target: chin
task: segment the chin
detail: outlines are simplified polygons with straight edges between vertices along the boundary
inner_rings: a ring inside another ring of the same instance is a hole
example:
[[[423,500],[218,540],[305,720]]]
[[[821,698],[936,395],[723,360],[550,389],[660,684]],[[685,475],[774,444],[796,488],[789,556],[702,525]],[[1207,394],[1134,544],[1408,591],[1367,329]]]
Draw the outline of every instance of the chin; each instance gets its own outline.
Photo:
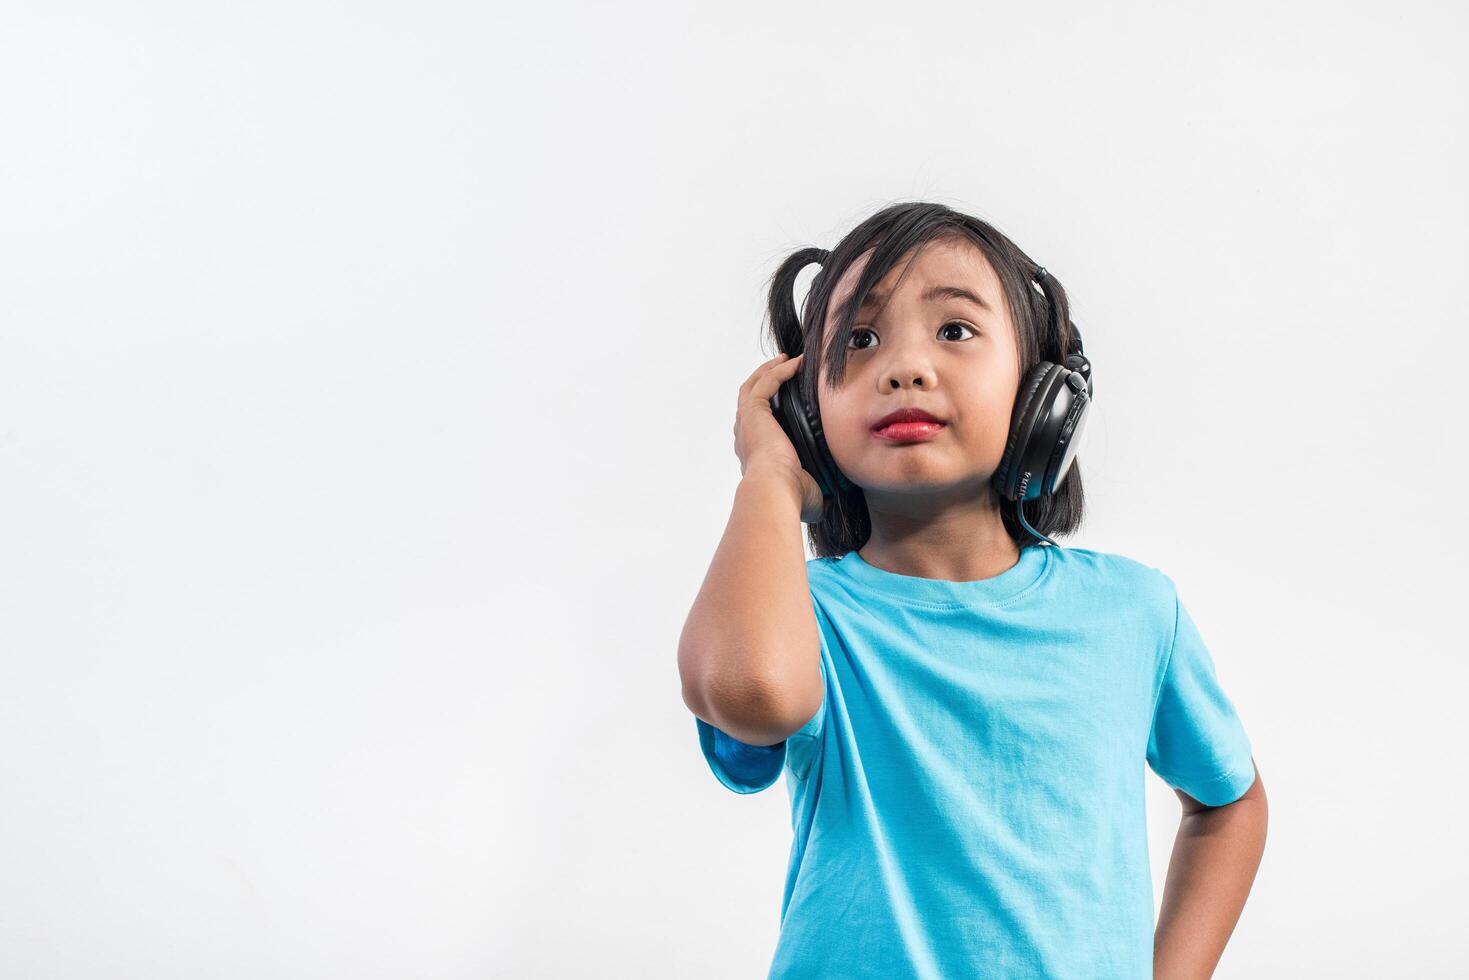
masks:
[[[880,466],[869,470],[847,471],[855,484],[867,490],[891,493],[928,493],[969,488],[977,494],[990,485],[998,463],[978,471],[950,470],[946,467],[915,465],[905,469],[899,466]]]

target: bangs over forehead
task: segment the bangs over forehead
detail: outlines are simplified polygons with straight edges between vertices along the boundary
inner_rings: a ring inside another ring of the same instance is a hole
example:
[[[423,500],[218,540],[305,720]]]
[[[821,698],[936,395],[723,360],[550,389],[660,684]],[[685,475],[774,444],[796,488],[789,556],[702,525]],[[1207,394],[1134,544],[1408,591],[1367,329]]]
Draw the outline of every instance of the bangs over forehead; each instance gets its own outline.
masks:
[[[893,295],[902,288],[911,268],[927,250],[948,247],[963,254],[965,261],[956,264],[960,267],[925,291],[922,300],[932,302],[957,299],[979,307],[991,314],[998,314],[1008,319],[1009,307],[997,273],[982,249],[970,237],[951,230],[945,230],[911,249],[906,260],[900,256],[899,275],[890,285],[882,286],[883,280],[891,276],[893,269],[877,277],[873,284],[859,300],[855,287],[875,252],[872,248],[858,255],[839,278],[834,288],[822,331],[823,339],[828,338],[833,327],[848,311],[851,303],[857,302],[856,314],[882,311]]]
[[[854,229],[827,257],[806,298],[802,349],[815,353],[802,367],[803,389],[814,395],[816,383],[821,377],[832,390],[844,381],[849,343],[857,315],[885,302],[906,279],[912,264],[924,250],[934,245],[965,245],[973,247],[980,261],[965,281],[940,283],[950,295],[974,293],[969,299],[1001,314],[1013,325],[1018,359],[1021,370],[1042,357],[1046,348],[1041,317],[1037,315],[1036,300],[1043,297],[1030,285],[1022,264],[1035,265],[997,232],[994,239],[963,216],[944,208],[936,214],[920,210],[903,215],[887,227]],[[902,266],[891,288],[875,288],[894,268]],[[991,277],[1000,284],[998,299],[984,286]]]

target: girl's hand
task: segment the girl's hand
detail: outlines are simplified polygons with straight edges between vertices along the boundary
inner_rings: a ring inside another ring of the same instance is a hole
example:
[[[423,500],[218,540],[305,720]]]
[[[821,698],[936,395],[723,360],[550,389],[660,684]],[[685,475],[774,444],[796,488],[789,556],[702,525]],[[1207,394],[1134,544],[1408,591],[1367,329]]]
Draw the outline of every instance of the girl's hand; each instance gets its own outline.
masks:
[[[803,467],[793,445],[773,413],[770,401],[782,383],[796,374],[805,352],[792,357],[781,354],[761,364],[740,387],[734,431],[734,449],[740,461],[742,477],[754,471],[770,471],[790,481],[801,502],[801,519],[803,523],[813,523],[821,518],[823,498],[818,482]]]

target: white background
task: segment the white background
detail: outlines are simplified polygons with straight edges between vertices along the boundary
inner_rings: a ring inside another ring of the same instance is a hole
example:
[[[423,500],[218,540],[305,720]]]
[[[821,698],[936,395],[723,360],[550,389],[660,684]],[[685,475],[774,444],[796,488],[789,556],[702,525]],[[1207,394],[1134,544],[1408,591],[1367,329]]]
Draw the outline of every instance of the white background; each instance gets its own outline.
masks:
[[[1090,507],[1084,532],[1062,543],[1131,555],[1174,576],[1248,730],[1270,799],[1270,840],[1218,977],[1463,977],[1465,526],[1466,13],[1450,3],[633,5],[36,3],[8,7],[0,35],[0,975],[31,978],[758,977],[770,963],[791,830],[783,783],[752,798],[728,793],[707,769],[679,691],[676,638],[726,522],[739,472],[730,437],[737,386],[762,359],[763,281],[792,249],[834,243],[871,211],[895,200],[934,199],[993,221],[1065,284],[1096,369],[1098,407],[1080,452]],[[1153,874],[1158,895],[1179,814],[1173,791],[1148,775]]]

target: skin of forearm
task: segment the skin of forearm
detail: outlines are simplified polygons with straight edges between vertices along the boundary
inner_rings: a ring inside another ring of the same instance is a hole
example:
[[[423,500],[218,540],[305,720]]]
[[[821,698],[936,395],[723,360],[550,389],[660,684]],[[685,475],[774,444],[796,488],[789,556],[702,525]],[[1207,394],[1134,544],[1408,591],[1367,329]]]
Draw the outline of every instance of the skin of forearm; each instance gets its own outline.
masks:
[[[800,514],[801,500],[790,479],[777,473],[753,470],[744,476],[737,488],[729,522],[681,635],[678,660],[688,704],[721,720],[728,719],[732,730],[740,727],[737,705],[750,704],[754,715],[770,713],[769,702],[803,672],[818,676],[819,641],[807,584]],[[747,737],[764,744],[780,736],[749,732]]]
[[[1154,943],[1154,980],[1209,980],[1241,914],[1263,855],[1268,823],[1268,805],[1257,767],[1255,784],[1240,799],[1221,807],[1208,807],[1179,792],[1185,808],[1168,867]]]

